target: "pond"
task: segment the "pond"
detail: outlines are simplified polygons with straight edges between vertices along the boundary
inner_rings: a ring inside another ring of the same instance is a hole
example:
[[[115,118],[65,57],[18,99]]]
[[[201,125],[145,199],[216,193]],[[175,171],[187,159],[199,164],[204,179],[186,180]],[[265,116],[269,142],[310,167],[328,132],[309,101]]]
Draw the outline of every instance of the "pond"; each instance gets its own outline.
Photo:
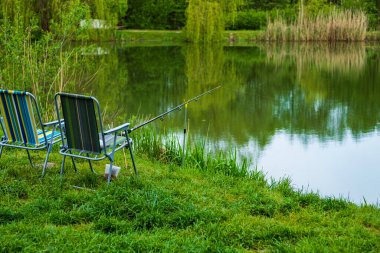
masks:
[[[236,46],[154,45],[103,45],[95,51],[103,53],[93,56],[97,74],[86,87],[86,91],[99,99],[108,116],[107,121],[129,120],[134,114],[148,117],[157,115],[181,103],[218,85],[223,86],[188,106],[186,124],[184,110],[172,113],[164,121],[155,123],[161,131],[176,133],[181,139],[184,127],[188,128],[190,138],[205,137],[210,146],[226,149],[236,149],[238,154],[250,158],[253,167],[264,171],[268,178],[278,179],[289,177],[296,188],[319,193],[323,196],[343,197],[359,204],[365,202],[377,205],[380,198],[379,180],[380,169],[380,46],[360,43],[338,43],[334,44],[253,44]]]

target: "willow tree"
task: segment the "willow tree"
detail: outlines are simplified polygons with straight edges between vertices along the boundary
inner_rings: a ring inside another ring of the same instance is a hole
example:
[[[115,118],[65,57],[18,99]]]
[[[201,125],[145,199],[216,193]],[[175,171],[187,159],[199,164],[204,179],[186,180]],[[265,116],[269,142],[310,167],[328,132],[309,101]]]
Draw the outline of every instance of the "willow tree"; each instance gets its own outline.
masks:
[[[120,18],[124,17],[126,14],[128,7],[128,1],[126,0],[84,0],[84,2],[85,2],[90,6],[93,18],[106,20],[110,22],[112,25],[116,25],[119,22]]]
[[[380,30],[380,0],[376,0],[376,6],[378,14],[377,21],[377,29]]]
[[[2,20],[2,23],[10,22],[15,24],[19,26],[27,26],[31,24],[34,14],[32,1],[28,0],[1,0],[0,3],[0,20]]]
[[[185,30],[187,39],[194,42],[205,41],[203,42],[219,41],[223,38],[224,24],[224,19],[226,15],[231,15],[235,17],[238,6],[242,4],[244,0],[188,0],[188,7],[186,11],[187,18]]]
[[[42,0],[0,0],[0,19],[6,20],[12,22],[21,22],[24,27],[27,27],[31,25],[33,21],[37,21],[38,26],[43,30],[47,31],[51,29],[51,24],[60,20],[62,15],[62,6],[66,6],[77,2],[88,5],[91,10],[91,17],[97,19],[103,19],[109,21],[111,25],[116,25],[121,17],[125,16],[128,7],[127,0],[48,0],[50,1]]]

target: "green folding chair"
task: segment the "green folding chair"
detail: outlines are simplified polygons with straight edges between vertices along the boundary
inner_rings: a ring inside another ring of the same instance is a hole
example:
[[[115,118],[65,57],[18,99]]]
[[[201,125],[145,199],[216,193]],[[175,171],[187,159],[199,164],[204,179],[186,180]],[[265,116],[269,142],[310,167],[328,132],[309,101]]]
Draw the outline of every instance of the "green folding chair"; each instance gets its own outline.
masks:
[[[91,161],[96,161],[108,158],[110,162],[108,177],[108,184],[110,183],[115,152],[124,148],[128,148],[131,158],[134,170],[137,176],[138,174],[133,155],[132,148],[132,140],[128,136],[128,128],[130,124],[126,123],[107,131],[104,131],[99,103],[95,97],[64,93],[57,93],[55,96],[55,103],[58,119],[64,121],[64,126],[61,132],[62,146],[59,152],[63,156],[61,168],[61,176],[64,172],[65,159],[67,156],[71,157],[76,170],[74,158],[79,158],[88,160],[91,171],[94,172]]]
[[[23,149],[27,151],[29,161],[32,167],[34,167],[29,151],[32,150],[45,150],[47,151],[42,171],[42,176],[45,176],[48,160],[53,144],[60,141],[60,135],[59,131],[56,131],[59,126],[58,121],[43,123],[35,97],[30,92],[11,90],[4,90],[0,89],[0,122],[3,133],[0,143],[0,158],[4,147],[11,147]]]

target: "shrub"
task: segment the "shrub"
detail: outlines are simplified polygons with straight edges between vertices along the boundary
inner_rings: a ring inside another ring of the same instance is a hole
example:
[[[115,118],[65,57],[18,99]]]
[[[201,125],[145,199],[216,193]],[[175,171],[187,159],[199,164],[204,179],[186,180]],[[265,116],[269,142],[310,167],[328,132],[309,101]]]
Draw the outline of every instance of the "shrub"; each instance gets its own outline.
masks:
[[[265,27],[267,22],[267,14],[265,11],[245,10],[247,11],[242,11],[238,12],[236,16],[234,22],[231,17],[227,17],[226,24],[226,29],[233,30],[259,30]]]

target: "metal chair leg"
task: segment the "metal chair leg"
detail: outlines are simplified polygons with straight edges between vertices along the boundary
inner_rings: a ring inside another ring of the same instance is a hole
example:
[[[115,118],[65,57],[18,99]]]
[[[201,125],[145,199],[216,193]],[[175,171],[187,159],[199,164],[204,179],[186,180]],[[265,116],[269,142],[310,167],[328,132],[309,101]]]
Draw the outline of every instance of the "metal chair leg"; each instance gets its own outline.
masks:
[[[43,177],[44,177],[46,173],[46,169],[48,161],[49,156],[52,148],[52,145],[49,144],[48,146],[47,153],[43,167],[42,176]],[[29,152],[28,153],[29,155]]]
[[[27,154],[28,154],[28,158],[30,162],[32,168],[33,167],[34,169],[34,165],[31,159],[31,157],[29,151],[30,150],[26,150]]]
[[[3,146],[0,146],[0,159],[2,154],[3,148]]]
[[[78,172],[75,161],[73,157],[71,157],[71,158],[74,168],[75,173],[77,173]]]
[[[66,156],[64,154],[63,156],[61,165],[60,176],[60,185],[62,189],[62,185],[64,170],[64,168]]]
[[[92,164],[90,160],[88,160],[91,172],[94,174],[97,174],[95,170],[93,168]]]
[[[109,185],[111,180],[112,170],[113,162],[110,158],[110,164],[108,174],[107,184]]]
[[[64,172],[64,168],[66,156],[64,154],[63,156],[61,165],[60,176],[61,174],[61,178]]]
[[[90,168],[93,174],[97,174],[94,170],[92,165],[91,160],[88,160]],[[87,154],[87,157],[89,157],[89,154]]]
[[[71,158],[74,168],[75,173],[79,172],[77,170],[77,168],[75,162],[74,157],[71,157]],[[73,154],[71,153],[73,152],[69,151],[70,154]]]

